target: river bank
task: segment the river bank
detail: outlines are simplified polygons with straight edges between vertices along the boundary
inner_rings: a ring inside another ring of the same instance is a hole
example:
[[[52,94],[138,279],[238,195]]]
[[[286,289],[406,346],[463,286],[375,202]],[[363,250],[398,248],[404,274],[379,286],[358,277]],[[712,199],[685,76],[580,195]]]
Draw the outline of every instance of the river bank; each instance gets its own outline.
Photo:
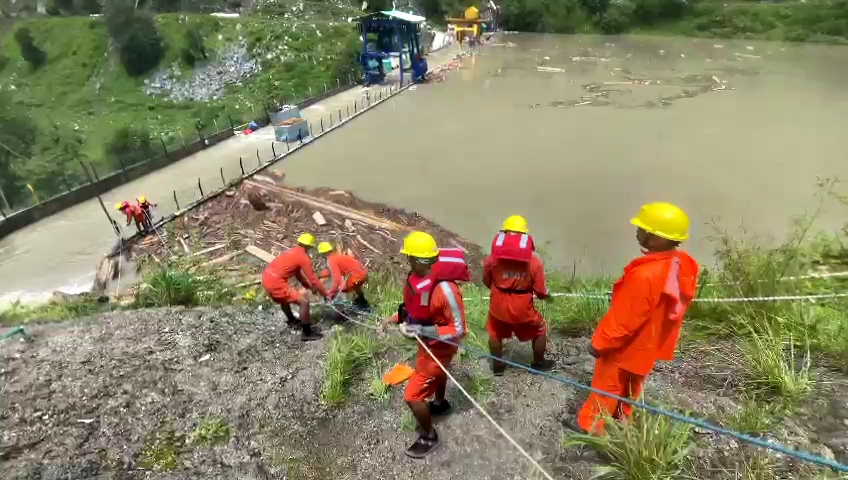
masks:
[[[375,228],[370,222],[395,222],[436,232],[442,244],[459,242],[479,269],[478,248],[414,214],[363,202],[341,192],[288,190],[261,179],[249,188],[270,208],[254,211],[246,189],[206,204],[169,228],[164,247],[148,241],[135,251],[149,271],[125,306],[100,306],[115,311],[64,321],[26,323],[29,342],[15,338],[0,344],[3,382],[0,391],[0,453],[3,478],[161,478],[176,475],[186,478],[418,478],[434,475],[480,479],[534,478],[532,469],[452,385],[447,392],[457,412],[438,424],[444,447],[423,464],[402,458],[402,450],[411,439],[413,424],[401,400],[401,390],[384,386],[378,378],[395,362],[410,361],[415,345],[392,333],[378,334],[352,324],[333,326],[333,312],[316,306],[327,336],[324,341],[302,344],[284,325],[280,312],[248,283],[262,261],[246,253],[204,267],[244,240],[283,249],[320,212],[328,225],[311,227],[323,238],[334,239],[370,265],[371,277],[367,291],[378,318],[395,311],[400,297],[398,238],[387,223]],[[844,300],[828,299],[817,302],[696,302],[688,314],[676,360],[660,365],[647,381],[645,400],[728,428],[844,463],[848,460],[848,355]],[[594,446],[608,457],[599,457],[580,443],[564,443],[562,420],[574,414],[586,395],[578,389],[512,368],[502,378],[491,377],[487,363],[471,351],[457,359],[451,370],[460,383],[555,478],[587,479],[602,466],[637,480],[678,478],[680,472],[704,479],[838,478],[790,457],[770,453],[705,430],[642,415],[626,432],[612,433],[609,443]],[[844,285],[835,278],[794,281],[787,277],[809,270],[807,243],[791,237],[778,252],[726,237],[717,243],[723,267],[703,276],[700,299],[816,292]],[[586,350],[592,328],[606,307],[605,297],[558,297],[539,306],[551,329],[549,356],[557,362],[556,374],[585,383],[591,378],[593,360]],[[485,350],[486,290],[472,282],[463,286],[469,333],[463,343],[476,351]],[[608,279],[578,279],[549,269],[549,287],[554,292],[601,293],[610,287]],[[529,347],[509,342],[507,357],[522,364],[530,361]],[[318,206],[293,198],[298,194],[335,202]],[[181,303],[188,306],[125,311],[121,309]],[[626,459],[632,456],[653,461],[639,463],[640,474]],[[222,238],[219,218],[226,210],[230,215]],[[374,326],[377,318],[366,316],[357,320]],[[360,219],[342,206],[356,207]],[[378,244],[384,232],[394,236]]]

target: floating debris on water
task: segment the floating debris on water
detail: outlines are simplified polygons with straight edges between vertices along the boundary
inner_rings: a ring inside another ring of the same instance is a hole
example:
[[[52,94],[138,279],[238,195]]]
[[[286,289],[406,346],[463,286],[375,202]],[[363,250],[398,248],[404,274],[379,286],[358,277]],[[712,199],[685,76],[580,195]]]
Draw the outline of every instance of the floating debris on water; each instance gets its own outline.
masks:
[[[542,66],[538,66],[537,65],[536,70],[540,72],[559,73],[565,72],[565,69],[561,68],[551,67]]]

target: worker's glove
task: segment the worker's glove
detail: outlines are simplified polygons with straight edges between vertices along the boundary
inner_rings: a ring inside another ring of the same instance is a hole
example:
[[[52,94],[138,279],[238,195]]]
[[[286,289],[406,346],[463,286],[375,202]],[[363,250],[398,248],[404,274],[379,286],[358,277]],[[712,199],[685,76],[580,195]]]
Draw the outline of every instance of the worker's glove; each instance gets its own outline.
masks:
[[[590,344],[588,348],[588,351],[591,356],[595,358],[599,358],[600,354],[600,353],[598,350],[594,348],[594,346]]]
[[[422,329],[421,325],[410,324],[404,323],[399,323],[399,330],[401,334],[408,338],[415,338],[421,333]]]

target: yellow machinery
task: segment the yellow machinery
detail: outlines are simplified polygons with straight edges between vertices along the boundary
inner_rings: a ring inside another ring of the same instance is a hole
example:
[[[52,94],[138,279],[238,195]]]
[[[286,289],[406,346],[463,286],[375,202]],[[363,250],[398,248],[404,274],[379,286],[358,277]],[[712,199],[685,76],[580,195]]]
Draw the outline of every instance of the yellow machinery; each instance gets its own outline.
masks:
[[[481,31],[481,25],[487,21],[480,19],[479,10],[475,7],[470,5],[464,12],[463,18],[447,18],[446,21],[452,29],[458,42],[462,42],[464,38],[473,36],[479,38]]]

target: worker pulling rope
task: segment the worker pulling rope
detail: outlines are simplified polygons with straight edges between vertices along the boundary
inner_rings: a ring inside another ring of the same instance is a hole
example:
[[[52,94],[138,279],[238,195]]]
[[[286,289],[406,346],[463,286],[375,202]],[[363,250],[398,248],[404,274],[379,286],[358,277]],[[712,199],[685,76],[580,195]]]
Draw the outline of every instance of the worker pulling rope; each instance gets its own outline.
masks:
[[[786,446],[767,441],[715,425],[702,420],[650,405],[638,400],[619,396],[602,390],[596,389],[572,379],[537,370],[531,367],[503,358],[497,358],[487,353],[468,346],[441,339],[420,335],[424,337],[454,345],[480,358],[500,361],[510,366],[524,370],[582,390],[598,394],[658,415],[662,415],[677,421],[699,428],[735,438],[743,442],[796,458],[841,472],[848,472],[848,465],[806,452],[792,449]],[[353,323],[374,330],[378,330],[374,326],[357,320],[335,308],[331,307],[340,315]],[[380,321],[380,317],[375,314],[370,314],[375,320]]]

